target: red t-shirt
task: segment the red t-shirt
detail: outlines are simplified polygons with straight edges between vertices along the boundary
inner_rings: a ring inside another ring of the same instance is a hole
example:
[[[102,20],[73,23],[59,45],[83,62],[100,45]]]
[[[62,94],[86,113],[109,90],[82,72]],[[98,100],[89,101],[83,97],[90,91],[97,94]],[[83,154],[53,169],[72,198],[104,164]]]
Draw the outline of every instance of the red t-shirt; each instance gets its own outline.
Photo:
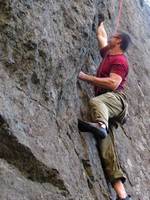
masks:
[[[123,91],[125,86],[126,81],[128,73],[128,61],[125,55],[123,54],[113,55],[109,55],[109,53],[107,53],[107,47],[106,47],[102,49],[101,48],[100,52],[103,59],[99,67],[98,66],[97,75],[95,76],[100,77],[109,77],[110,75],[110,73],[114,73],[122,77],[122,81],[116,90],[117,91]],[[96,86],[95,87],[95,94],[96,96],[104,93],[108,91],[109,90]]]

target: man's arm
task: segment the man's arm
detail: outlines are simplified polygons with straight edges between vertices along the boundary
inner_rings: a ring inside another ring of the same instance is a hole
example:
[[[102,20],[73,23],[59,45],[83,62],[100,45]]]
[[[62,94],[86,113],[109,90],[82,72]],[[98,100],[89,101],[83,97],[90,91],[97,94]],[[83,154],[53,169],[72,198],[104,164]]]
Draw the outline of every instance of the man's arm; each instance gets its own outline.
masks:
[[[99,44],[99,47],[100,49],[103,48],[108,45],[108,39],[107,35],[103,22],[101,22],[97,29],[97,34],[96,32],[98,41]]]
[[[99,86],[99,87],[108,89],[113,90],[113,91],[117,89],[120,84],[122,80],[122,77],[114,73],[111,73],[109,77],[103,78],[96,77],[91,75],[86,74],[81,71],[79,74],[79,79],[85,81],[86,81],[92,84],[92,85]]]

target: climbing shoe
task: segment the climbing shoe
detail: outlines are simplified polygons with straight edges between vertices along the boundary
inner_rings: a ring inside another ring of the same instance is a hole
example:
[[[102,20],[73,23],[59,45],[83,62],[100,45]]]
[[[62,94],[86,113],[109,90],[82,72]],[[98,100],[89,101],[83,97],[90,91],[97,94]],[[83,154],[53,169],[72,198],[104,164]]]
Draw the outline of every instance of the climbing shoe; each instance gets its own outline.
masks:
[[[104,15],[101,13],[98,15],[98,23],[99,27],[100,25],[105,19]]]
[[[98,136],[102,139],[104,139],[107,135],[107,129],[104,123],[103,124],[101,123],[96,123],[88,122],[78,119],[78,129],[82,132],[92,132],[93,134],[97,134],[97,136]]]
[[[130,195],[126,196],[128,197],[122,199],[118,197],[116,200],[132,200]]]

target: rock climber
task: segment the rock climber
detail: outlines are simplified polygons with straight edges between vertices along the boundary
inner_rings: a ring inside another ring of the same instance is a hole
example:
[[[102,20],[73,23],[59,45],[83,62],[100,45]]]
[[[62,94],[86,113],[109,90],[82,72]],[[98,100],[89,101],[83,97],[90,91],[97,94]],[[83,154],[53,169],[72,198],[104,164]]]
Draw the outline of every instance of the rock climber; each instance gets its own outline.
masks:
[[[80,71],[79,75],[79,79],[87,82],[94,86],[95,90],[95,97],[90,99],[89,104],[89,111],[91,119],[90,122],[84,121],[80,119],[78,121],[78,127],[80,131],[85,132],[91,132],[98,135],[101,139],[99,141],[100,153],[103,167],[105,174],[107,178],[111,183],[117,195],[117,200],[131,200],[131,196],[126,193],[124,183],[126,179],[124,174],[119,164],[114,143],[114,130],[115,128],[114,123],[118,122],[123,123],[126,114],[127,108],[127,103],[126,96],[124,92],[127,80],[128,72],[128,61],[124,53],[127,49],[131,40],[130,39],[129,35],[123,32],[119,32],[115,34],[108,40],[107,34],[104,25],[104,16],[99,14],[99,24],[97,30],[97,37],[100,50],[100,53],[102,57],[102,62],[98,68],[96,76],[90,75]]]

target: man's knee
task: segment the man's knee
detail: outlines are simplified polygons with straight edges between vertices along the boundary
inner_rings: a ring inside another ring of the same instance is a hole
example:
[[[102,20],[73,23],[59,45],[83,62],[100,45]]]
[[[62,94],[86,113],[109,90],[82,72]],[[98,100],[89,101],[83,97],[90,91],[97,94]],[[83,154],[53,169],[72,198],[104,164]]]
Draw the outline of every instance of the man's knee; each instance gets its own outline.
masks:
[[[89,101],[89,106],[94,107],[92,106],[96,106],[101,103],[102,103],[101,99],[97,99],[97,97],[93,97],[95,98],[91,98]]]

